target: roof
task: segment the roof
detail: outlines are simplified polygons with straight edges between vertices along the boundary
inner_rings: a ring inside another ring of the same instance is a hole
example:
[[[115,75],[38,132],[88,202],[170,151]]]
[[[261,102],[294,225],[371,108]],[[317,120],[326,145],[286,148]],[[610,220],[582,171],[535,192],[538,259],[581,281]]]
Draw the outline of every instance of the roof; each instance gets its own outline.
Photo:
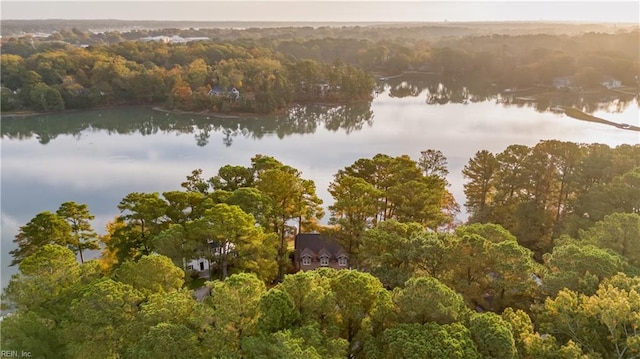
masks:
[[[309,257],[313,257],[314,253],[309,248],[305,248],[301,253],[301,257],[305,257],[305,256]]]
[[[329,256],[331,258],[336,258],[341,255],[346,257],[346,253],[333,237],[329,237],[318,233],[301,233],[296,236],[294,241],[296,262],[299,260],[303,253],[307,255],[310,251],[317,256],[324,254]]]
[[[330,258],[333,257],[331,252],[327,250],[327,249],[323,247],[318,252],[318,257],[326,257]]]

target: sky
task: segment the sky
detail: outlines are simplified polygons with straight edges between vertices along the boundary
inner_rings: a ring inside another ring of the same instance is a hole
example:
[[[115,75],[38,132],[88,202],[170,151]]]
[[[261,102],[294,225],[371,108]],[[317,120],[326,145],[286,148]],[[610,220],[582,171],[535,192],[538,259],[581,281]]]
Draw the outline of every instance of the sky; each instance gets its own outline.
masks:
[[[433,0],[413,1],[350,1],[344,0],[332,1],[314,0],[282,1],[270,0],[248,1],[152,1],[148,0],[128,1],[105,1],[93,0],[67,1],[1,0],[0,5],[2,20],[15,19],[93,19],[195,21],[259,21],[350,22],[410,22],[505,21],[566,21],[579,22],[640,23],[640,1],[524,1],[520,0],[502,1],[437,1]]]

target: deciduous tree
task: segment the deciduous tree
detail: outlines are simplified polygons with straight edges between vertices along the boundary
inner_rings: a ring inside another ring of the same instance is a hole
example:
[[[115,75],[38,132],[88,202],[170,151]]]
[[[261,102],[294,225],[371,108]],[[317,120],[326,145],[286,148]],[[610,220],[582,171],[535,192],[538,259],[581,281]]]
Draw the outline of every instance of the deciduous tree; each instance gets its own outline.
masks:
[[[640,300],[638,280],[634,277],[628,277],[622,273],[602,282],[595,294],[590,296],[576,293],[567,289],[561,290],[556,298],[549,298],[545,301],[544,306],[539,315],[539,322],[541,330],[555,335],[561,341],[574,341],[584,352],[605,357],[625,358],[634,355],[640,351],[638,336],[638,327],[640,327]]]

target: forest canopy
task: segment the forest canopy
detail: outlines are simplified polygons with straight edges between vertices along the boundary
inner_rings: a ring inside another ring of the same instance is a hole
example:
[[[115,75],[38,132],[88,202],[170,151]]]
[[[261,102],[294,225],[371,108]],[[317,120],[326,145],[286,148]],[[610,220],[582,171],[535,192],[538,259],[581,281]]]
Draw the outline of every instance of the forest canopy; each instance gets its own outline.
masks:
[[[344,103],[370,99],[374,83],[373,78],[361,70],[343,63],[324,64],[311,60],[298,61],[285,59],[282,55],[267,48],[208,42],[178,45],[150,42],[124,42],[111,45],[102,45],[80,48],[64,44],[41,50],[25,57],[11,52],[11,44],[3,44],[2,65],[2,97],[3,110],[30,109],[41,111],[86,108],[108,105],[141,104],[159,104],[171,109],[190,111],[270,113],[285,109],[294,102],[317,101]]]
[[[319,222],[325,213],[313,182],[304,178],[302,172],[270,156],[255,155],[250,166],[224,165],[212,178],[205,178],[201,169],[195,169],[176,190],[159,193],[129,193],[118,205],[119,214],[107,227],[107,234],[97,235],[91,226],[93,216],[85,205],[67,201],[55,212],[42,212],[20,228],[12,256],[20,269],[3,292],[3,303],[14,311],[2,320],[2,348],[30,350],[32,357],[104,357],[143,358],[187,353],[195,358],[301,358],[385,358],[389,357],[432,358],[627,358],[638,354],[640,244],[639,186],[640,146],[611,147],[545,140],[532,147],[512,145],[497,155],[480,150],[465,167],[467,203],[471,216],[467,223],[453,226],[450,220],[457,207],[446,190],[447,160],[438,149],[423,150],[417,160],[380,154],[337,170],[328,190],[333,197],[328,226]],[[295,272],[288,243],[297,233],[313,231],[334,236],[349,253],[352,269],[325,269]],[[199,274],[188,271],[185,260],[206,256],[213,265],[204,288]],[[101,257],[85,260],[80,254],[101,244]],[[195,297],[194,288],[206,291]]]
[[[504,88],[554,88],[557,78],[572,78],[572,88],[601,89],[604,80],[615,79],[625,86],[638,86],[640,74],[640,30],[621,30],[615,33],[593,32],[574,34],[525,33],[511,32],[489,34],[482,31],[434,38],[428,34],[438,33],[439,29],[431,27],[417,28],[377,27],[309,28],[273,28],[258,32],[249,29],[231,36],[221,30],[186,30],[170,29],[124,33],[112,32],[99,35],[77,29],[57,31],[44,41],[14,37],[2,42],[2,111],[26,109],[44,111],[124,104],[161,104],[168,108],[192,111],[271,113],[286,108],[294,102],[351,102],[369,99],[373,90],[373,76],[388,76],[411,72],[433,73],[464,83],[479,82]],[[140,40],[150,36],[180,36],[199,40],[185,43],[162,43]],[[442,31],[447,34],[454,30],[446,26]]]

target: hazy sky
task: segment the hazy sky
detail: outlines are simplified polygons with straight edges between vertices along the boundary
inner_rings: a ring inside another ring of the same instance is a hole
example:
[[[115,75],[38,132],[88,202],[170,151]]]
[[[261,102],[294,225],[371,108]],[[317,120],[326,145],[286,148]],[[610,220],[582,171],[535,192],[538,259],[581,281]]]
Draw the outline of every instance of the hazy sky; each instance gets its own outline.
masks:
[[[27,0],[13,1],[1,0],[1,19],[109,19],[132,20],[186,20],[209,21],[382,21],[390,22],[411,21],[518,21],[525,20],[630,23],[640,23],[640,1],[434,1],[276,1],[272,0],[252,1],[97,1],[90,0],[76,1],[37,1]]]

